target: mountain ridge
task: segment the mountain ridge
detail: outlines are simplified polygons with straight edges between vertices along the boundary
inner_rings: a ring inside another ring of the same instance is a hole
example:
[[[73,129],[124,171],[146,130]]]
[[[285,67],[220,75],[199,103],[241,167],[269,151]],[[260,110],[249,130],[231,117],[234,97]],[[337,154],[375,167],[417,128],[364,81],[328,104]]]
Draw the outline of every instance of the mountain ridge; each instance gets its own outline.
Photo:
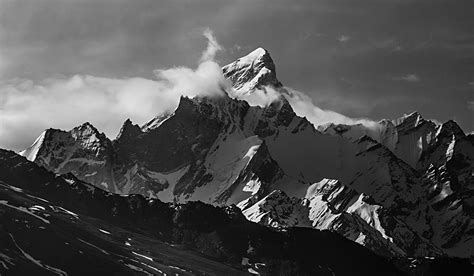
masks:
[[[281,232],[247,221],[236,206],[217,207],[199,202],[190,202],[177,205],[135,195],[122,196],[106,192],[79,180],[72,175],[56,175],[12,152],[0,149],[0,194],[4,200],[0,200],[0,215],[5,226],[0,229],[0,239],[5,247],[0,248],[0,260],[5,260],[0,271],[29,273],[50,271],[75,274],[80,271],[96,272],[104,270],[130,274],[148,273],[164,275],[168,273],[183,275],[230,273],[234,275],[289,273],[301,275],[336,273],[343,275],[361,274],[376,275],[382,271],[388,275],[405,275],[390,262],[366,249],[331,232],[296,228]],[[25,231],[40,238],[34,239],[27,243],[17,238],[25,235]],[[88,256],[97,256],[89,263],[96,264],[100,261],[103,265],[79,267],[87,262]],[[44,254],[44,242],[49,243],[50,250],[54,250],[53,254]],[[337,248],[346,250],[347,256],[339,256]],[[363,265],[363,261],[370,262],[370,266]],[[304,254],[311,249],[313,255]],[[63,254],[62,258],[57,258],[55,254]],[[466,266],[465,260],[458,263]]]
[[[80,179],[112,192],[124,194],[136,193],[170,202],[199,201],[219,205],[238,204],[249,219],[259,217],[260,207],[273,191],[281,191],[279,196],[303,200],[311,187],[325,179],[333,179],[341,184],[341,189],[354,191],[351,196],[343,196],[352,204],[359,204],[348,212],[333,209],[333,202],[317,197],[311,204],[328,211],[322,216],[308,217],[306,227],[332,227],[329,221],[335,217],[345,217],[343,221],[353,233],[341,230],[342,235],[356,241],[381,254],[400,254],[404,256],[428,256],[442,254],[467,257],[472,256],[472,231],[474,224],[469,212],[473,205],[472,171],[474,166],[473,142],[452,120],[438,126],[415,112],[396,120],[382,120],[372,130],[363,125],[331,125],[317,129],[307,120],[296,115],[283,93],[273,102],[266,107],[252,106],[238,99],[268,86],[284,91],[282,84],[277,80],[273,61],[266,50],[258,48],[255,52],[224,67],[224,74],[234,85],[236,97],[193,98],[181,97],[178,107],[173,113],[159,115],[141,127],[127,120],[116,140],[99,139],[92,141],[79,138],[92,136],[67,134],[71,150],[57,143],[58,150],[45,150],[45,156],[35,156],[35,162],[57,173],[73,173]],[[28,152],[43,153],[37,144]],[[293,208],[308,208],[305,204],[292,204]],[[276,212],[271,219],[278,221],[281,213]],[[365,208],[375,210],[369,214],[359,211]],[[361,203],[361,198],[370,198],[370,203]],[[88,159],[78,162],[78,156]],[[43,138],[36,141],[49,142]]]

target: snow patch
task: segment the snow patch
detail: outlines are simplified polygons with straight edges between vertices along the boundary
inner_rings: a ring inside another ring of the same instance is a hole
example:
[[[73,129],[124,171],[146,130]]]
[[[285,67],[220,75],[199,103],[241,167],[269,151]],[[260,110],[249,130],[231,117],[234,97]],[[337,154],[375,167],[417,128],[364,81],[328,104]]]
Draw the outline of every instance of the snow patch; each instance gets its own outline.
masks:
[[[43,206],[37,205],[35,205],[28,208],[30,211],[45,211],[45,208]]]
[[[107,255],[110,255],[110,253],[97,246],[83,240],[79,238],[78,239],[79,241],[90,246],[91,247],[92,247]]]
[[[57,208],[61,211],[74,217],[77,219],[80,217],[77,214],[66,209],[58,206]]]
[[[153,258],[149,257],[145,255],[140,254],[136,252],[132,251],[132,255],[133,254],[146,259],[150,261],[153,261]]]
[[[111,233],[105,230],[99,228],[98,230],[103,233],[109,235],[111,235]]]

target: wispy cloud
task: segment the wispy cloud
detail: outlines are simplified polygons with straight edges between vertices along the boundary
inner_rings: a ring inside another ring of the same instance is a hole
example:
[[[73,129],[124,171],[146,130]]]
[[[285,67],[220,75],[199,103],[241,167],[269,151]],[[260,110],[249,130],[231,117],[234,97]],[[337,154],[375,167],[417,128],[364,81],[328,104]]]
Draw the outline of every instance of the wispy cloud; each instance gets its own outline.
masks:
[[[399,52],[403,50],[402,46],[398,45],[394,47],[393,50],[395,52]]]
[[[212,30],[208,28],[206,28],[203,33],[203,35],[207,38],[208,42],[207,48],[206,49],[202,54],[201,58],[201,62],[212,60],[214,60],[217,52],[222,50],[223,49],[221,45],[218,42],[214,35]]]
[[[290,88],[287,88],[290,92],[287,98],[290,103],[294,109],[296,114],[300,116],[305,117],[312,123],[316,126],[325,124],[329,123],[344,124],[363,124],[369,127],[375,124],[375,122],[369,119],[363,118],[351,118],[340,113],[330,110],[324,109],[315,105],[310,97],[304,93],[295,90]]]
[[[342,35],[338,37],[337,40],[342,43],[344,43],[348,42],[351,38],[350,36],[346,35]]]
[[[330,110],[321,108],[314,103],[310,96],[302,92],[293,89],[289,87],[285,87],[282,89],[287,90],[283,94],[286,98],[294,110],[296,114],[302,117],[306,117],[310,122],[316,126],[329,123],[344,124],[363,124],[368,127],[373,127],[376,123],[370,119],[362,118],[351,118],[340,113]],[[281,92],[277,91],[272,87],[268,86],[262,89],[257,90],[250,94],[245,94],[239,98],[248,102],[251,105],[265,106],[280,98]]]
[[[391,79],[395,80],[400,81],[413,82],[417,82],[421,80],[417,74],[408,74],[403,76],[398,77],[394,77]]]

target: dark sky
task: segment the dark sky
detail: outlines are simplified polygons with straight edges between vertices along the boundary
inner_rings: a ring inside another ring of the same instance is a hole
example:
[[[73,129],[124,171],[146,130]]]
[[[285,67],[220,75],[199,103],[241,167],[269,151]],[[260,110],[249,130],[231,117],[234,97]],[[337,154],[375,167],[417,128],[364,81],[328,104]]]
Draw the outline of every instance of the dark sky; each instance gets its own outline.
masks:
[[[48,0],[12,1],[0,0],[0,70],[2,83],[12,79],[25,79],[35,82],[60,76],[87,75],[111,78],[139,77],[153,78],[153,69],[179,66],[196,67],[206,42],[202,34],[203,28],[210,28],[224,49],[216,58],[221,66],[260,46],[269,50],[276,64],[279,78],[285,85],[310,95],[318,106],[336,111],[352,117],[367,117],[372,119],[395,118],[414,110],[420,111],[424,117],[444,121],[454,118],[467,132],[474,129],[474,1],[454,0],[439,1],[433,0],[319,0],[297,1],[266,0],[232,1],[214,0],[210,1],[100,0]]]

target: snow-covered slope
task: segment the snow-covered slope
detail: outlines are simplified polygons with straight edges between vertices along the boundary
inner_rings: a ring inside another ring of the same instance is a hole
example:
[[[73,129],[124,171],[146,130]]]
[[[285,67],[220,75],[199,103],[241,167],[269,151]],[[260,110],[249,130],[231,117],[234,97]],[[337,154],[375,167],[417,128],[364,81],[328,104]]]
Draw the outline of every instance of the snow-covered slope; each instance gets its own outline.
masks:
[[[274,191],[252,205],[245,202],[238,206],[244,209],[243,213],[249,220],[273,227],[282,228],[296,226],[320,229],[329,229],[336,232],[381,254],[389,257],[396,256],[437,256],[442,254],[442,250],[438,248],[421,236],[402,221],[394,220],[387,216],[387,211],[381,206],[374,203],[373,199],[343,185],[338,180],[325,179],[310,186],[304,198],[289,197],[281,190]]]
[[[238,204],[248,219],[279,228],[293,225],[333,230],[384,255],[437,255],[443,252],[459,256],[472,256],[473,202],[473,135],[465,135],[453,121],[438,126],[415,112],[393,121],[383,120],[374,126],[330,124],[317,129],[304,118],[297,116],[283,94],[266,107],[252,106],[240,99],[258,89],[274,88],[277,93],[284,93],[285,89],[276,77],[275,66],[267,50],[260,48],[248,55],[224,67],[223,73],[232,83],[235,91],[229,91],[230,96],[183,98],[173,113],[159,114],[143,126],[134,125],[129,119],[125,122],[117,138],[111,141],[89,124],[85,124],[70,131],[46,130],[23,155],[57,174],[71,172],[80,179],[112,192],[123,194],[136,193],[166,201],[201,201],[218,205]]]

